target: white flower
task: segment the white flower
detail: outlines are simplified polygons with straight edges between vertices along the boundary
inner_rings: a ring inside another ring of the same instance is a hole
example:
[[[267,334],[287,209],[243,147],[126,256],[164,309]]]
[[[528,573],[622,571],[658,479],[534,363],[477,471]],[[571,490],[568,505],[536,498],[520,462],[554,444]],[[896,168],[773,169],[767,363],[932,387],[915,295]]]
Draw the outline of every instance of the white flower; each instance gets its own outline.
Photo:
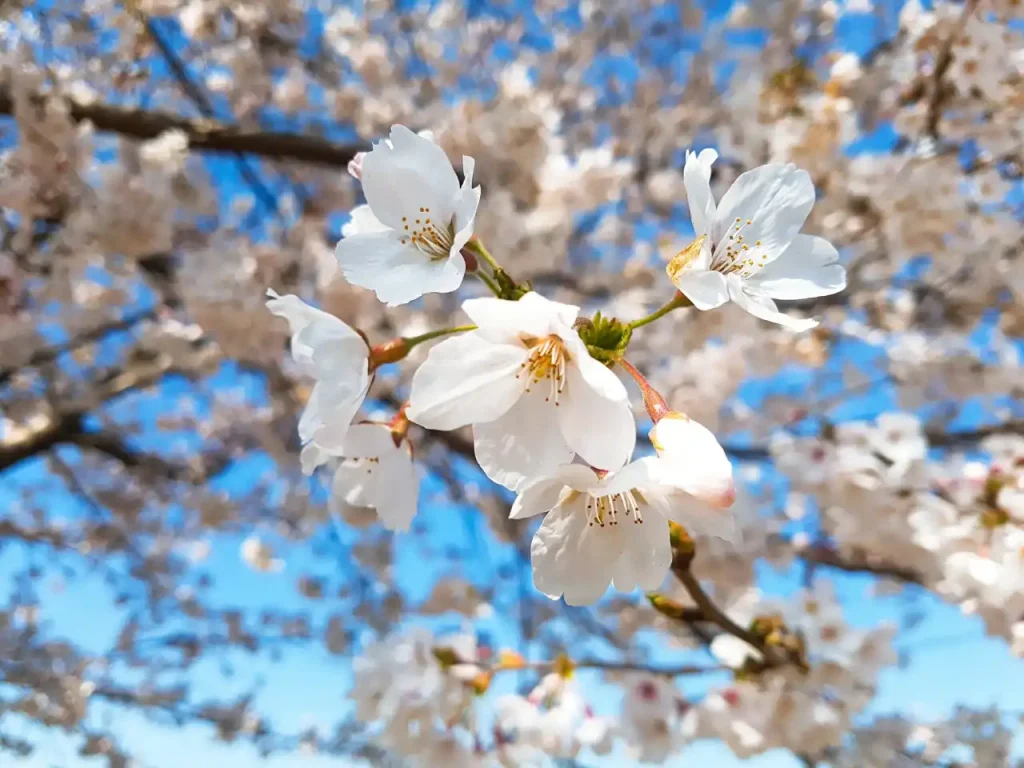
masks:
[[[823,238],[798,234],[815,201],[814,187],[808,174],[792,165],[768,164],[741,174],[716,207],[710,188],[711,167],[718,153],[708,148],[698,155],[688,152],[683,172],[691,218],[698,240],[673,259],[666,269],[672,282],[699,310],[713,309],[731,300],[753,315],[798,331],[816,326],[815,320],[799,320],[780,313],[772,299],[802,299],[836,293],[845,287],[846,276],[835,248]]]
[[[436,345],[414,376],[407,413],[409,419],[429,429],[449,430],[473,423],[476,459],[489,478],[513,490],[524,481],[572,460],[576,453],[593,466],[615,471],[628,461],[635,445],[635,425],[625,386],[611,370],[590,356],[583,341],[572,327],[579,311],[578,307],[553,302],[531,291],[517,302],[490,298],[465,300],[463,308],[478,328]]]
[[[693,479],[691,494],[698,499],[719,508],[730,507],[735,500],[736,492],[731,464],[725,452],[711,431],[702,425],[679,412],[671,411],[656,422],[649,434],[651,442],[660,457]],[[699,474],[693,472],[693,467],[699,467],[703,470]]]
[[[310,306],[294,295],[280,296],[269,288],[267,306],[272,313],[288,320],[292,336],[291,347],[293,357],[304,373],[317,380],[298,425],[300,439],[305,446],[302,459],[303,470],[308,474],[328,456],[343,453],[347,432],[367,393],[371,380],[369,373],[369,350],[364,339],[337,317]]]
[[[661,763],[685,744],[692,730],[691,717],[688,717],[688,704],[674,684],[668,679],[649,675],[638,676],[627,686],[622,706],[622,731],[632,750],[641,762]]]
[[[407,531],[416,512],[419,481],[412,458],[411,447],[407,440],[401,439],[397,443],[389,424],[364,422],[351,426],[342,445],[341,459],[335,472],[332,490],[334,503],[341,501],[352,506],[374,508],[386,528],[397,531]]]
[[[620,471],[599,477],[591,468],[576,464],[566,465],[521,487],[509,517],[516,519],[547,513],[532,542],[531,551],[535,585],[540,591],[556,600],[562,594],[570,605],[591,604],[601,597],[611,582],[620,591],[628,592],[638,587],[648,590],[658,589],[670,565],[672,557],[667,523],[671,518],[698,532],[705,531],[709,521],[695,517],[675,503],[680,492],[688,492],[703,470],[698,464],[686,473],[656,457],[646,457],[630,463]]]
[[[389,140],[379,141],[361,160],[359,174],[368,204],[353,211],[352,225],[337,246],[335,255],[348,282],[375,291],[379,299],[391,306],[405,304],[431,292],[445,293],[456,290],[462,282],[466,266],[461,250],[471,237],[481,189],[472,187],[474,160],[463,157],[464,182],[460,185],[455,171],[443,150],[430,139],[420,136],[397,124],[392,129]]]

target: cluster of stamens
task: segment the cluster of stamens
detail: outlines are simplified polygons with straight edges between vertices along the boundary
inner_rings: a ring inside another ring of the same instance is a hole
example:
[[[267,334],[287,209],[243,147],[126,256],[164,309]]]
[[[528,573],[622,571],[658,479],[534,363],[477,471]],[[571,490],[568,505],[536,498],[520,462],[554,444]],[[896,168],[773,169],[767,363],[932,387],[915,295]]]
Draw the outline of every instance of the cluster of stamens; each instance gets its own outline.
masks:
[[[619,506],[624,516],[632,518],[634,524],[643,524],[643,517],[633,491],[624,492],[598,497],[591,497],[587,504],[587,510],[588,526],[592,526],[596,523],[599,527],[612,526],[618,525]]]
[[[430,218],[430,209],[426,207],[419,207],[420,218],[415,218],[411,224],[408,217],[402,217],[404,231],[401,241],[403,245],[411,243],[422,253],[432,260],[441,260],[449,258],[454,238],[453,224],[439,225]]]
[[[737,273],[743,278],[747,278],[755,273],[767,263],[767,255],[765,251],[758,253],[756,249],[761,246],[761,241],[757,240],[753,244],[745,243],[742,231],[753,223],[751,219],[744,220],[736,218],[720,243],[716,245],[712,260],[711,269],[724,274]]]
[[[530,392],[533,385],[545,379],[549,379],[549,394],[544,398],[546,402],[554,402],[555,406],[560,405],[560,397],[565,388],[566,380],[566,368],[568,357],[561,339],[555,335],[527,344],[531,347],[531,354],[521,365],[516,378],[526,377],[526,392]]]

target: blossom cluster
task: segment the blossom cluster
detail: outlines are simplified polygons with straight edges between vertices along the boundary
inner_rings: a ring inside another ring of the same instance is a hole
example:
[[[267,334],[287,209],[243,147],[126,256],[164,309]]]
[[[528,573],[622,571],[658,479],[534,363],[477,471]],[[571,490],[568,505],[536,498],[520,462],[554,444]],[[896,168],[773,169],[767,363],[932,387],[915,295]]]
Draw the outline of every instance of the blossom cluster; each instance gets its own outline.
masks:
[[[715,150],[687,154],[684,181],[697,239],[670,261],[665,271],[679,292],[661,311],[629,324],[613,319],[580,317],[581,308],[553,301],[514,281],[472,231],[482,192],[473,185],[474,159],[463,157],[461,179],[444,152],[431,138],[396,124],[388,137],[354,159],[348,171],[360,181],[368,203],[355,209],[335,252],[341,272],[350,283],[372,290],[390,307],[459,289],[467,273],[476,274],[494,297],[465,299],[461,308],[472,324],[370,347],[365,337],[335,317],[292,297],[270,292],[269,309],[290,322],[293,360],[316,382],[299,424],[303,469],[308,473],[326,462],[334,466],[333,496],[349,505],[375,508],[389,529],[408,530],[416,509],[417,483],[408,436],[410,422],[438,432],[472,426],[476,461],[490,479],[516,493],[511,519],[545,515],[531,548],[535,584],[542,593],[575,605],[597,602],[611,584],[621,591],[658,589],[672,561],[667,522],[680,523],[693,534],[729,537],[735,489],[730,462],[710,430],[670,407],[624,356],[632,331],[683,305],[709,311],[730,300],[757,317],[799,332],[817,324],[812,320],[795,320],[780,311],[773,299],[798,299],[836,293],[846,285],[837,250],[822,238],[799,234],[815,200],[810,176],[791,165],[766,165],[742,174],[717,205],[709,187]],[[354,421],[379,366],[404,359],[414,345],[449,334],[431,350],[413,377],[408,401],[390,424]],[[620,369],[635,379],[654,425],[648,436],[656,455],[633,459],[638,429]]]

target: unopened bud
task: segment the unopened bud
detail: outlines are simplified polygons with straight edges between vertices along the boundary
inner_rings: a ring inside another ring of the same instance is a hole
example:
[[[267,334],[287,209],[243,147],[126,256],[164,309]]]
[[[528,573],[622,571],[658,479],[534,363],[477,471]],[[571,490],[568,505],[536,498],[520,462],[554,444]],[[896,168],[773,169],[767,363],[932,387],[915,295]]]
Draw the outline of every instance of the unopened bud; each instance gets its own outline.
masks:
[[[487,692],[491,682],[492,676],[489,671],[482,671],[473,678],[469,683],[471,687],[476,695],[482,695]]]
[[[562,653],[554,660],[553,667],[553,671],[560,676],[564,678],[569,678],[573,675],[575,668],[574,664],[567,654]]]
[[[382,365],[397,362],[405,358],[408,354],[411,348],[406,339],[399,337],[384,343],[373,346],[371,349],[369,361],[369,368],[371,372],[375,370]]]
[[[515,651],[504,649],[499,652],[498,664],[498,668],[503,669],[522,669],[526,667],[526,662],[522,655]]]
[[[653,608],[667,617],[676,620],[681,620],[685,614],[685,609],[683,605],[664,596],[659,593],[648,593],[646,596]]]
[[[443,669],[448,669],[457,664],[461,663],[461,659],[452,647],[442,646],[432,648],[433,654]]]

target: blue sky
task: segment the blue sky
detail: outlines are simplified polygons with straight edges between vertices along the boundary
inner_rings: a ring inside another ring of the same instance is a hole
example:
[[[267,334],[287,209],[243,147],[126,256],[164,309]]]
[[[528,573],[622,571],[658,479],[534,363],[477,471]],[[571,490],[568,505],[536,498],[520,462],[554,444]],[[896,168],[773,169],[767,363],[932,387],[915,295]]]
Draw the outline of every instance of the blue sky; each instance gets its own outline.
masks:
[[[1024,666],[1011,658],[1004,642],[985,638],[981,623],[915,588],[895,597],[873,596],[871,578],[822,571],[822,577],[834,580],[853,624],[871,626],[919,613],[919,624],[900,635],[898,646],[907,653],[907,665],[884,672],[872,713],[906,711],[923,719],[940,718],[958,704],[1024,710]],[[284,649],[278,661],[235,653],[198,666],[194,675],[199,697],[224,698],[257,682],[257,709],[267,714],[281,731],[294,732],[314,724],[329,727],[346,708],[345,692],[350,683],[349,661],[313,645],[296,650]],[[433,579],[449,571],[449,559],[433,557],[438,552],[454,553],[481,584],[493,580],[505,566],[516,565],[506,589],[517,589],[524,574],[507,547],[494,541],[472,509],[440,499],[441,484],[429,478],[424,487],[420,524],[427,533],[427,552],[421,536],[397,543],[397,579],[411,602],[424,598]],[[201,567],[216,578],[210,598],[220,605],[256,610],[263,606],[308,607],[294,588],[296,575],[312,571],[326,575],[351,566],[348,549],[355,537],[338,540],[335,531],[325,526],[310,543],[278,542],[287,565],[284,574],[255,574],[240,561],[237,548],[247,532],[213,539],[210,557]],[[123,618],[99,575],[77,566],[73,576],[45,578],[39,615],[55,636],[68,636],[87,649],[100,652],[111,644]],[[243,745],[218,745],[205,727],[159,728],[134,714],[112,709],[107,714],[128,746],[137,746],[144,766],[175,768],[182,766],[229,768],[253,765],[254,751]],[[123,404],[124,416],[141,414],[150,427],[138,440],[139,448],[186,453],[199,445],[197,436],[183,434],[171,448],[153,428],[155,416],[172,408],[179,397],[187,397],[202,409],[204,397],[187,382],[169,379],[154,393]],[[49,476],[39,461],[29,461],[0,476],[0,504],[9,509],[26,485],[44,488],[43,498],[50,518],[75,518],[88,510]],[[838,23],[838,49],[864,53],[894,30],[896,5],[880,15],[848,14]],[[671,766],[705,765],[780,768],[800,765],[790,755],[776,753],[741,762],[716,743],[700,743],[686,750]],[[74,768],[96,764],[76,758],[76,744],[54,731],[42,735],[42,748],[30,759],[10,763],[27,768]],[[652,36],[643,57],[684,76],[700,35],[680,34],[665,43]],[[808,371],[790,368],[768,381],[748,381],[740,395],[754,409],[765,396],[778,392],[805,393],[815,380]],[[893,407],[892,392],[881,386],[864,395],[838,404],[829,414],[836,419],[867,418]],[[239,389],[256,404],[262,399],[262,382],[227,365],[204,386],[211,390]],[[598,84],[613,74],[630,89],[638,63],[630,56],[600,56],[586,78]],[[11,577],[30,561],[49,567],[45,553],[13,546],[2,551],[0,582],[5,595],[14,587]],[[216,483],[228,492],[240,492],[270,465],[258,455],[232,466]],[[863,343],[840,343],[829,367],[837,370],[850,363],[871,373],[879,353]],[[545,49],[551,36],[528,2],[517,2],[512,12],[527,19],[520,45]],[[209,160],[224,202],[243,191],[234,160]],[[498,645],[519,645],[515,621],[503,620],[500,616],[477,625]],[[801,574],[797,567],[783,575],[764,569],[760,583],[770,593],[787,594],[799,587]],[[344,759],[286,755],[266,761],[270,768],[344,766]],[[599,713],[616,711],[616,689],[598,684],[596,674],[582,673]],[[316,114],[293,119],[267,110],[266,123],[276,129],[303,130],[325,124]],[[666,226],[685,232],[689,224],[681,214],[669,223],[653,218],[638,227],[637,239],[654,239]],[[881,152],[891,147],[892,130],[885,128],[851,146],[850,152]],[[674,3],[636,23],[679,25]],[[765,36],[757,31],[733,36],[736,46],[762,46]],[[717,679],[681,681],[688,695],[698,696]],[[307,54],[314,54],[321,17],[311,13]],[[485,2],[469,2],[476,12],[498,16],[510,12]],[[704,4],[713,19],[725,15],[731,3],[713,0]],[[487,89],[467,78],[464,92],[449,94],[453,100]],[[310,608],[320,618],[340,607],[330,599]],[[989,412],[978,405],[964,416],[972,424],[989,418]],[[349,138],[350,126],[327,126],[327,136]],[[513,58],[516,49],[498,45],[492,55],[497,59]],[[116,336],[105,343],[111,356],[128,339]],[[446,616],[434,623],[450,631],[458,627],[458,619]],[[141,289],[133,309],[148,306],[154,298]],[[982,325],[974,336],[979,349],[987,345],[988,330]],[[585,759],[585,765],[623,765],[621,756],[604,761]],[[484,482],[477,472],[465,467],[459,470],[468,482]],[[679,655],[659,648],[654,659],[675,661]],[[49,325],[44,328],[54,342],[61,340],[61,329]],[[577,23],[572,7],[559,16],[564,23]],[[496,691],[508,690],[515,678],[496,683]],[[164,22],[163,28],[181,44],[176,28]],[[580,222],[583,228],[597,225],[598,215]],[[815,397],[829,395],[829,388],[815,387]],[[228,679],[222,674],[225,662],[234,669]],[[707,658],[688,653],[687,660]],[[73,463],[74,450],[64,456]],[[706,146],[706,136],[694,142]],[[730,438],[742,444],[742,434]]]

